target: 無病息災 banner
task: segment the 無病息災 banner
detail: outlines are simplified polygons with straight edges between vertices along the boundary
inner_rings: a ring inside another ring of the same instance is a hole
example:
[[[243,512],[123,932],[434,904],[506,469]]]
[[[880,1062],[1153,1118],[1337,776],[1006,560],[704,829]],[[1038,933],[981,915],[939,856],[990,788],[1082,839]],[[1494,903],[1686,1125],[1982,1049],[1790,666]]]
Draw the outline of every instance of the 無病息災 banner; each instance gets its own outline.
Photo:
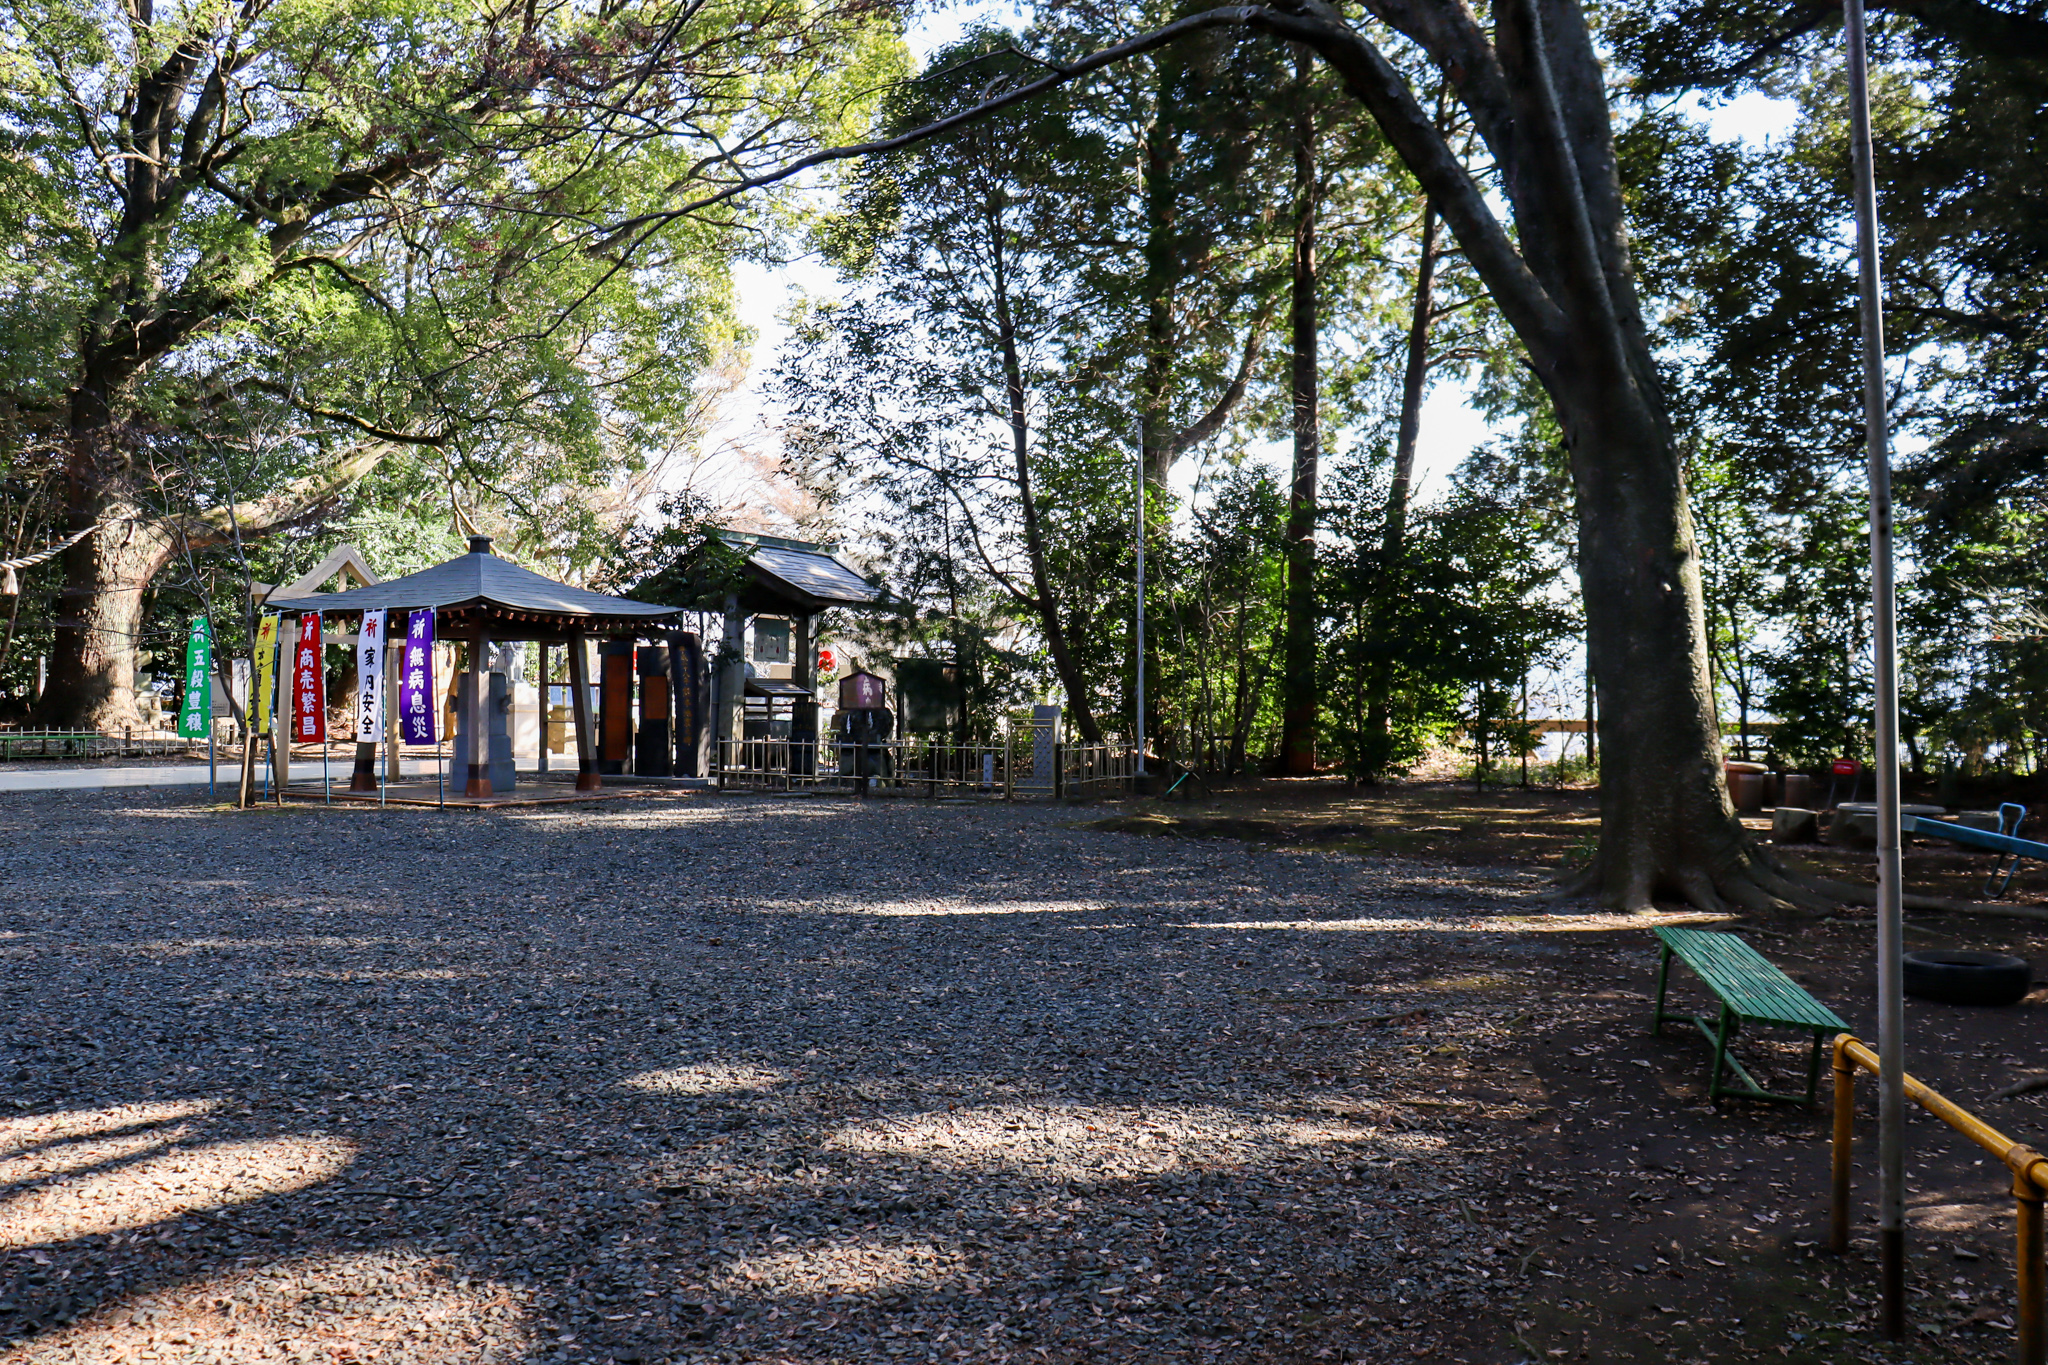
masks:
[[[436,744],[433,662],[435,627],[435,614],[432,608],[410,612],[401,665],[400,704],[401,739],[404,743],[417,745]]]

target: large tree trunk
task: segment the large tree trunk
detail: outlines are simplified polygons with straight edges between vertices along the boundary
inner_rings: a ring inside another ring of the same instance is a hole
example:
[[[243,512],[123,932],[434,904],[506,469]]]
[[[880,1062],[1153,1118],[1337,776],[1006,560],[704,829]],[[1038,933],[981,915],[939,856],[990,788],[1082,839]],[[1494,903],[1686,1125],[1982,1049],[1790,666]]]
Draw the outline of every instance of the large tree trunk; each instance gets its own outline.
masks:
[[[73,530],[99,524],[101,529],[64,553],[65,581],[60,598],[48,684],[36,713],[39,723],[57,727],[112,731],[143,727],[144,719],[135,697],[136,655],[144,618],[144,598],[150,583],[175,552],[175,536],[167,523],[139,516],[134,507],[105,503],[73,509]]]
[[[263,497],[175,516],[149,509],[134,489],[123,454],[114,448],[119,428],[105,405],[74,401],[73,459],[67,477],[69,529],[99,528],[64,553],[65,584],[60,597],[48,684],[34,714],[46,725],[113,731],[142,724],[134,693],[137,645],[143,628],[145,600],[153,579],[179,551],[211,548],[237,535],[247,538],[266,534],[325,503],[367,476],[398,446],[390,441],[368,441],[316,473],[301,477]]]
[[[1316,228],[1318,197],[1314,118],[1308,95],[1313,57],[1303,48],[1296,59],[1301,111],[1294,127],[1295,228],[1293,236],[1290,316],[1293,461],[1288,520],[1284,531],[1286,568],[1280,770],[1291,775],[1314,774],[1319,702],[1317,679],[1316,521],[1320,446]]]
[[[65,577],[58,603],[49,676],[35,714],[40,723],[57,727],[113,731],[140,727],[144,721],[134,695],[137,645],[143,622],[144,598],[150,582],[171,556],[176,542],[163,522],[144,513],[129,489],[111,401],[118,381],[102,374],[91,374],[73,390],[65,486],[68,532],[98,528],[62,555]]]
[[[1602,720],[1601,835],[1591,887],[1613,904],[1639,908],[1664,895],[1704,905],[1755,903],[1757,863],[1727,797],[1708,669],[1699,567],[1680,468],[1668,424],[1632,382],[1596,373],[1572,376],[1554,391],[1577,486],[1581,578],[1589,626],[1589,652]]]
[[[1604,78],[1585,17],[1575,0],[1501,0],[1489,32],[1463,5],[1427,0],[1380,15],[1432,54],[1496,161],[1516,231],[1509,232],[1402,72],[1328,0],[1294,0],[1287,10],[1251,10],[1248,22],[1318,49],[1363,104],[1424,188],[1522,343],[1562,425],[1577,490],[1581,581],[1588,615],[1591,664],[1606,739],[1600,847],[1582,887],[1616,908],[1645,908],[1662,895],[1708,908],[1821,903],[1752,844],[1732,814],[1710,688],[1697,553],[1676,445],[1636,289]]]

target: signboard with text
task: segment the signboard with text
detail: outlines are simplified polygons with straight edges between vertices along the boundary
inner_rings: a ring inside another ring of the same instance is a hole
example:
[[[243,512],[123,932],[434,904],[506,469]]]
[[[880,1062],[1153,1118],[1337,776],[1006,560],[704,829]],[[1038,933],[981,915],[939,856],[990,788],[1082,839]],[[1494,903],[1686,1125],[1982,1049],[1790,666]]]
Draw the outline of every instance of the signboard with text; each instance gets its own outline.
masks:
[[[185,682],[177,727],[177,734],[183,738],[204,738],[210,734],[212,713],[211,642],[207,617],[193,618],[188,639]]]
[[[358,642],[358,680],[356,738],[360,744],[378,739],[383,723],[385,667],[385,634],[386,612],[383,608],[364,611]]]
[[[436,743],[436,730],[433,667],[435,632],[435,614],[432,608],[410,612],[401,662],[399,713],[402,743],[424,745]]]
[[[292,713],[290,741],[296,743],[324,743],[326,738],[323,651],[320,614],[315,612],[302,615],[293,660]]]

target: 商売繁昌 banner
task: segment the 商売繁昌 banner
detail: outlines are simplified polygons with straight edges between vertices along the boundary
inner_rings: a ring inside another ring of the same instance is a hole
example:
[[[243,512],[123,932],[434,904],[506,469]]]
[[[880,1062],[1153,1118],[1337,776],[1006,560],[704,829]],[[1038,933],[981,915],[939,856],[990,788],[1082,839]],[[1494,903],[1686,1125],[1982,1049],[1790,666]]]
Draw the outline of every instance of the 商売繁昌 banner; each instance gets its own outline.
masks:
[[[211,731],[211,642],[207,618],[199,617],[192,620],[188,644],[183,700],[179,710],[177,733],[182,738],[205,738]]]
[[[423,745],[436,743],[436,731],[433,659],[435,635],[435,611],[430,608],[410,612],[402,660],[400,706],[401,739],[406,744]]]
[[[320,613],[314,612],[301,616],[293,668],[292,711],[293,717],[289,741],[297,743],[324,743],[326,738],[323,651]]]
[[[382,728],[384,700],[386,610],[378,609],[364,611],[358,643],[358,688],[356,734],[357,743],[373,742],[378,739]]]

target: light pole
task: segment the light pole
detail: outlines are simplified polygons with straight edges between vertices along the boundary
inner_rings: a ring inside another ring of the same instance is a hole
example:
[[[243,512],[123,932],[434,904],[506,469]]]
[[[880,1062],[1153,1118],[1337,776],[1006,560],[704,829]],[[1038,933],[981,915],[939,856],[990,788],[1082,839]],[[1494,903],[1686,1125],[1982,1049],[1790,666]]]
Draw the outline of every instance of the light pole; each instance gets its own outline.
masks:
[[[1844,0],[1856,219],[1869,499],[1875,725],[1878,891],[1877,915],[1880,1127],[1879,1142],[1880,1192],[1879,1226],[1882,1329],[1893,1339],[1904,1335],[1905,1250],[1904,1227],[1904,1039],[1902,964],[1902,916],[1893,537],[1884,366],[1884,348],[1865,18],[1863,0]]]
[[[1144,458],[1142,428],[1137,451],[1135,488],[1136,494],[1135,589],[1135,687],[1134,732],[1136,744],[1136,775],[1145,776],[1144,696],[1145,678],[1145,567],[1146,509]]]

